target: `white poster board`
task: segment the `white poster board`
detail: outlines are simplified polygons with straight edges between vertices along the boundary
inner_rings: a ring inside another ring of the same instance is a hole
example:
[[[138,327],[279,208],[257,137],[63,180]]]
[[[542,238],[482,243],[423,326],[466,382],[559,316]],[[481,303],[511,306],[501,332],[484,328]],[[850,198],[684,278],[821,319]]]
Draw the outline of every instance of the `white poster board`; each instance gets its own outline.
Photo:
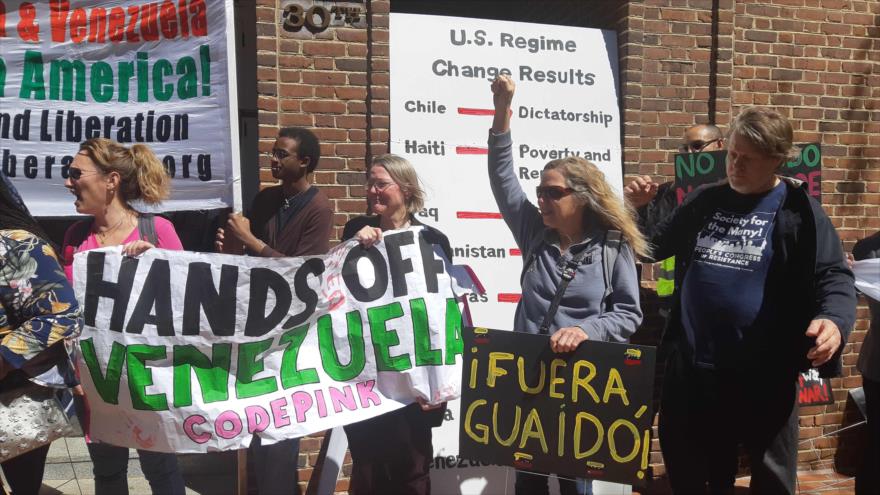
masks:
[[[163,211],[220,208],[240,204],[238,131],[236,102],[233,0],[186,0],[145,3],[127,0],[42,1],[4,0],[5,11],[0,17],[0,170],[11,178],[33,214],[40,216],[76,215],[71,195],[63,188],[68,168],[81,143],[92,137],[107,137],[128,146],[139,143],[151,146],[172,176],[172,197],[158,208]]]
[[[517,85],[511,122],[516,172],[527,194],[534,202],[534,189],[540,182],[540,170],[550,160],[577,153],[595,163],[618,191],[622,191],[621,127],[618,98],[618,62],[616,33],[604,30],[479,19],[392,13],[390,19],[391,152],[407,157],[414,164],[428,191],[427,206],[419,219],[441,229],[452,242],[456,264],[469,264],[487,291],[485,295],[471,294],[469,308],[474,325],[510,329],[520,292],[521,255],[500,215],[489,187],[486,150],[493,109],[490,82],[501,70],[511,75]],[[506,468],[472,467],[458,459],[458,401],[452,401],[445,425],[434,430],[434,478],[437,490],[447,494],[454,487],[464,493],[513,493],[513,478]]]

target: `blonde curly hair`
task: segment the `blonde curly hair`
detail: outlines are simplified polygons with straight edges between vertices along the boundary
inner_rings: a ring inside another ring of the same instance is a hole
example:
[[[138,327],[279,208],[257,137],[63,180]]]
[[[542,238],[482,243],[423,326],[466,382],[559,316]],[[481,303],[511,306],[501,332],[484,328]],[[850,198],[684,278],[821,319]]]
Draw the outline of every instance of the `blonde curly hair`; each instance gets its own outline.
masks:
[[[115,171],[120,177],[120,186],[119,190],[122,200],[126,203],[133,200],[141,200],[148,204],[156,204],[167,198],[170,192],[170,179],[163,164],[148,146],[141,144],[136,144],[128,148],[115,141],[104,138],[92,138],[80,144],[80,152],[86,154],[104,175]]]
[[[635,218],[635,212],[632,207],[614,192],[597,166],[581,157],[570,156],[565,158],[554,160],[545,165],[544,171],[555,170],[563,175],[567,187],[573,190],[572,195],[591,213],[597,218],[602,226],[611,230],[619,230],[624,238],[638,256],[648,256],[650,252],[648,244],[644,237],[639,230]],[[589,217],[585,214],[584,218],[585,222]]]

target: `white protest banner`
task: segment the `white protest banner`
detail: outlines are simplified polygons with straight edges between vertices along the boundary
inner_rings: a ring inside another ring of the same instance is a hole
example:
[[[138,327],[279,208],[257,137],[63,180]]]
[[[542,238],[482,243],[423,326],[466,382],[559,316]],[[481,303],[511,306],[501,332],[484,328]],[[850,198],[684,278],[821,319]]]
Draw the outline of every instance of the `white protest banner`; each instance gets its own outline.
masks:
[[[46,1],[4,0],[0,4],[0,159],[3,173],[10,177],[34,215],[64,216],[76,214],[71,198],[63,186],[68,168],[81,142],[94,137],[108,138],[127,145],[147,144],[155,151],[172,178],[172,197],[161,205],[162,210],[205,209],[233,206],[240,202],[238,134],[232,9],[233,0],[167,0],[150,2],[131,0],[50,0]]]
[[[617,43],[616,33],[607,30],[466,18],[390,13],[390,85],[391,151],[407,157],[415,166],[428,192],[428,202],[419,219],[443,230],[452,241],[456,263],[470,264],[487,293],[468,295],[470,314],[475,325],[510,329],[520,293],[521,254],[499,212],[490,189],[487,172],[487,137],[494,113],[490,83],[498,73],[509,74],[517,84],[511,121],[516,173],[528,196],[535,202],[534,190],[540,181],[540,171],[547,162],[570,155],[582,156],[596,164],[613,187],[622,192],[622,162]],[[495,467],[472,467],[458,456],[457,438],[459,413],[457,400],[451,406],[441,432],[435,435],[434,481],[442,474],[460,485],[461,493],[479,493],[487,482],[501,487],[507,472]]]
[[[190,453],[243,448],[258,434],[267,444],[374,417],[420,399],[436,404],[459,397],[461,369],[461,314],[452,289],[455,284],[447,273],[448,263],[438,247],[425,242],[419,228],[387,232],[380,244],[365,250],[353,240],[320,257],[272,259],[151,249],[138,258],[123,257],[119,248],[82,252],[75,257],[75,289],[83,307],[85,326],[79,341],[78,366],[90,408],[90,433],[93,440],[154,451]]]

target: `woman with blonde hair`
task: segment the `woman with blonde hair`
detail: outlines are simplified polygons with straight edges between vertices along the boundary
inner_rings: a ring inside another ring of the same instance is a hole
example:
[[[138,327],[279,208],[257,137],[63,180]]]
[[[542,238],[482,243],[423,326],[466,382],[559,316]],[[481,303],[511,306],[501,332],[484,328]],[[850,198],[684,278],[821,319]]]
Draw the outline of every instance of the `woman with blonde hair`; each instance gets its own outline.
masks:
[[[644,255],[648,249],[630,210],[613,191],[598,168],[582,158],[570,157],[552,161],[545,166],[537,190],[538,207],[529,202],[514,172],[510,125],[511,103],[515,88],[513,81],[503,74],[493,81],[495,116],[489,138],[489,175],[492,191],[502,215],[524,256],[524,270],[521,278],[522,296],[515,313],[514,331],[549,334],[550,349],[557,353],[572,352],[586,340],[626,342],[643,320],[639,304],[639,286],[634,254]],[[516,494],[548,494],[548,477],[517,470]],[[586,480],[560,479],[560,491],[563,495],[591,493],[591,485]]]
[[[363,421],[345,426],[352,458],[351,490],[355,495],[389,493],[430,494],[430,465],[433,458],[432,429],[442,423],[446,404],[430,405],[420,401],[397,410]],[[424,193],[415,170],[410,162],[397,155],[386,154],[375,157],[370,165],[366,187],[367,202],[373,215],[356,217],[345,224],[342,241],[355,238],[366,248],[382,240],[383,231],[403,229],[413,226],[424,226],[413,215],[424,207]],[[427,243],[439,246],[448,260],[452,260],[452,250],[446,235],[434,228],[425,225],[420,234]]]
[[[138,212],[130,203],[137,200],[155,206],[169,195],[170,181],[162,163],[147,145],[136,144],[129,148],[109,139],[95,138],[84,142],[67,171],[68,176],[65,185],[74,196],[77,213],[93,217],[74,224],[66,231],[63,250],[63,264],[68,278],[73,281],[72,264],[75,253],[103,247],[122,245],[124,254],[134,257],[153,247],[182,251],[182,245],[170,221],[163,218]],[[88,449],[92,459],[96,494],[128,494],[127,469],[129,456],[127,448],[101,443],[88,443]],[[177,495],[185,493],[185,487],[175,455],[138,450],[142,470],[154,493]]]

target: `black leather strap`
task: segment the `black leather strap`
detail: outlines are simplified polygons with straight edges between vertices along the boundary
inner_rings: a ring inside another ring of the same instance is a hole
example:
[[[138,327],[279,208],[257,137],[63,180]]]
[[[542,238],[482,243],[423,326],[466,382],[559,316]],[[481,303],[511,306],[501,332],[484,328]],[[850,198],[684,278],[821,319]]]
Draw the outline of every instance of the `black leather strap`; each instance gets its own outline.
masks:
[[[577,272],[578,267],[583,261],[589,251],[589,247],[585,247],[582,251],[572,258],[567,261],[562,273],[562,277],[551,305],[539,329],[539,333],[545,335],[549,333],[549,328],[557,311],[562,298],[567,287]]]

